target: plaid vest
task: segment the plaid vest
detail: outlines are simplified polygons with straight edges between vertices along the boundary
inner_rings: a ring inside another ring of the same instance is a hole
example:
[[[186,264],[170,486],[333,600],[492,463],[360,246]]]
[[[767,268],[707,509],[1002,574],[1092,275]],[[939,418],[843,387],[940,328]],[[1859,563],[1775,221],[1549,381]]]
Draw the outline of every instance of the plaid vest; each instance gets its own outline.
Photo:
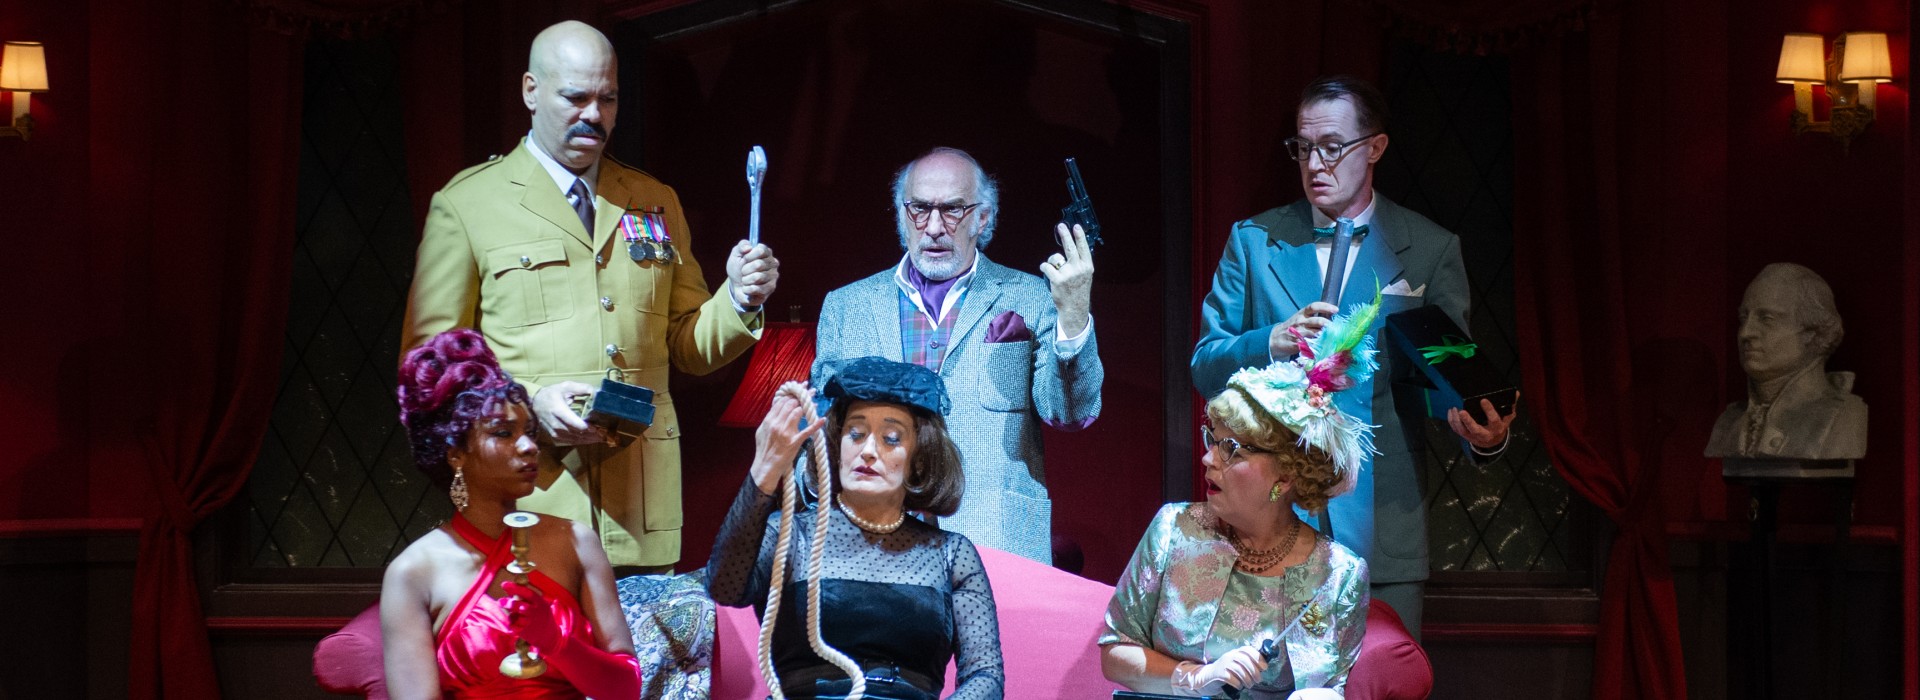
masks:
[[[958,304],[947,313],[939,326],[934,326],[928,318],[907,296],[904,291],[897,295],[900,312],[901,342],[905,362],[921,365],[938,374],[950,346],[950,340],[960,312]]]

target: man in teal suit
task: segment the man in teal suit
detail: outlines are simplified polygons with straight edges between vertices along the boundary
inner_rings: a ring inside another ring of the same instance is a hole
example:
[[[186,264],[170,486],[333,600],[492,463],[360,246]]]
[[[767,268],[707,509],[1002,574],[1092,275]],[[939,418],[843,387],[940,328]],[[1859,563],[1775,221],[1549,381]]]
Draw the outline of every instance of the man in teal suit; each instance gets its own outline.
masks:
[[[1383,297],[1379,317],[1424,305],[1439,305],[1462,329],[1467,327],[1469,288],[1456,236],[1418,214],[1377,195],[1372,189],[1373,169],[1388,145],[1384,99],[1373,86],[1353,78],[1335,75],[1308,85],[1299,104],[1296,135],[1285,143],[1298,164],[1307,198],[1236,223],[1202,309],[1203,333],[1189,365],[1196,388],[1209,397],[1221,391],[1232,372],[1296,357],[1300,341],[1314,338],[1338,309],[1369,301],[1378,287]],[[1375,425],[1377,455],[1363,465],[1351,494],[1330,500],[1321,528],[1368,560],[1373,595],[1395,607],[1416,637],[1420,628],[1424,582],[1428,579],[1427,538],[1422,473],[1424,403],[1416,390],[1392,387],[1391,358],[1384,353],[1374,386],[1338,393],[1337,404],[1350,414]],[[1488,403],[1489,424],[1481,425],[1460,409],[1449,409],[1448,420],[1478,464],[1493,460],[1504,450],[1513,415],[1500,416]],[[1329,267],[1344,268],[1344,274],[1328,280]],[[1334,245],[1341,238],[1351,238],[1342,251]],[[1247,542],[1256,549],[1278,543]]]

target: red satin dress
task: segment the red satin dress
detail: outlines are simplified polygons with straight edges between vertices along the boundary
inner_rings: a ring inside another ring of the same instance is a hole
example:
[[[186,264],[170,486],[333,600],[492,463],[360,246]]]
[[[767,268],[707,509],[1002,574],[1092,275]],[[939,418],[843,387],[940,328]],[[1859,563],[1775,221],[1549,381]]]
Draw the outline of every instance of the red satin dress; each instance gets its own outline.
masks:
[[[507,678],[498,671],[502,658],[517,651],[506,608],[487,592],[498,571],[513,561],[510,536],[491,539],[463,517],[456,515],[451,521],[454,531],[487,556],[482,572],[451,613],[436,636],[436,657],[444,696],[460,700],[507,698],[527,700],[578,700],[584,698],[550,662],[544,675],[524,680]],[[529,584],[541,592],[552,609],[553,617],[569,644],[596,644],[590,624],[573,594],[538,570],[529,575]]]

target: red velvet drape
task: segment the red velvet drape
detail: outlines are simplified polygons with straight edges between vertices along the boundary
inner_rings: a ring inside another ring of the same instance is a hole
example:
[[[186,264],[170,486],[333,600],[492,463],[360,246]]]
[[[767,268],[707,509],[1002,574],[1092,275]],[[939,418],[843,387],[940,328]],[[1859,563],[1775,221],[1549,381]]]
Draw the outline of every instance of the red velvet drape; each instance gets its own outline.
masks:
[[[1660,136],[1648,136],[1633,112],[1647,91],[1636,89],[1634,80],[1647,74],[1632,63],[1652,54],[1630,51],[1634,29],[1622,13],[1608,13],[1589,23],[1585,32],[1565,34],[1514,56],[1512,63],[1516,134],[1515,251],[1516,316],[1526,396],[1558,470],[1574,490],[1605,511],[1619,528],[1605,570],[1599,633],[1594,655],[1594,699],[1680,699],[1686,697],[1684,666],[1657,480],[1647,398],[1636,381],[1631,342],[1661,301],[1633,281],[1637,269],[1661,257],[1642,247],[1646,238],[1629,232],[1661,230],[1649,204],[1660,199],[1647,169],[1631,165],[1661,163]]]
[[[116,236],[124,244],[102,254],[108,269],[127,276],[125,305],[130,345],[123,349],[134,422],[128,426],[144,448],[152,491],[139,546],[129,665],[131,698],[214,698],[220,693],[195,580],[190,534],[198,522],[230,500],[244,484],[267,425],[278,384],[293,234],[302,56],[293,37],[252,28],[235,4],[219,0],[119,4],[95,16],[91,177],[101,205],[86,214],[94,230],[134,227],[148,234]]]

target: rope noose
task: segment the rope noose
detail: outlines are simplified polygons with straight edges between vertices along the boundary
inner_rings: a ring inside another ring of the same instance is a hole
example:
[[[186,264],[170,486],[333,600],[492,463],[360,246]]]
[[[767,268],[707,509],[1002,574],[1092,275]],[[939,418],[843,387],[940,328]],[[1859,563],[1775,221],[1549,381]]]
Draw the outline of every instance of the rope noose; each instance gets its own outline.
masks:
[[[824,429],[815,433],[810,442],[815,483],[821,485],[821,502],[816,504],[816,517],[807,565],[806,633],[809,645],[816,654],[847,673],[852,683],[846,700],[861,700],[865,690],[864,673],[853,660],[825,643],[820,634],[821,562],[830,515],[829,505],[831,477],[826,454],[827,439]],[[790,471],[782,480],[782,505],[767,601],[759,641],[759,664],[772,696],[776,700],[786,700],[772,663],[771,650],[773,629],[777,621],[785,582],[793,516],[798,507],[800,486],[796,472]],[[788,382],[780,388],[779,393],[792,397],[806,406],[808,426],[822,420],[801,383]]]

